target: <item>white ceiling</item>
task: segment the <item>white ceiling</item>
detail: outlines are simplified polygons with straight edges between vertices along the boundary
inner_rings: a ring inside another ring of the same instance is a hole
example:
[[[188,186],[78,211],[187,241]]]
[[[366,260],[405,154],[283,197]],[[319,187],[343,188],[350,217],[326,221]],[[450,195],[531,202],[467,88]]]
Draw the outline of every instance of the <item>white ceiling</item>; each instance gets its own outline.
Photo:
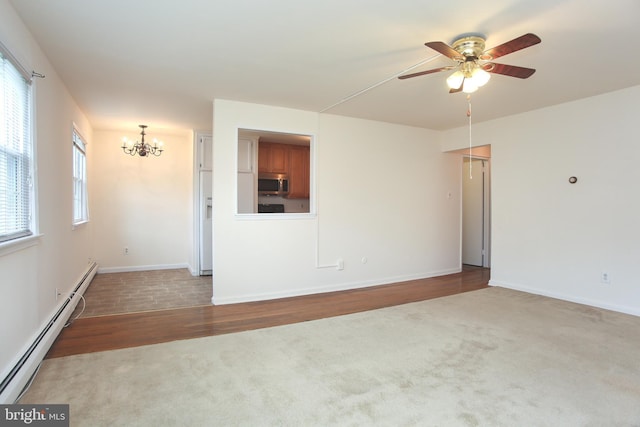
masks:
[[[500,58],[497,62],[538,69],[527,81],[495,74],[489,83],[472,96],[474,121],[478,122],[548,106],[640,84],[640,57],[635,46],[640,38],[640,0],[490,0],[480,1],[458,0],[439,1],[411,0],[327,0],[314,2],[295,0],[108,0],[10,0],[69,89],[96,129],[132,127],[144,122],[152,128],[210,130],[213,98],[221,98],[349,116],[441,130],[465,125],[467,104],[465,94],[449,94],[445,84],[446,72],[401,81],[394,77],[416,64],[426,62],[411,73],[453,63],[425,46],[426,41],[452,42],[458,35],[472,32],[487,35],[487,49],[529,32],[537,34],[543,43]]]

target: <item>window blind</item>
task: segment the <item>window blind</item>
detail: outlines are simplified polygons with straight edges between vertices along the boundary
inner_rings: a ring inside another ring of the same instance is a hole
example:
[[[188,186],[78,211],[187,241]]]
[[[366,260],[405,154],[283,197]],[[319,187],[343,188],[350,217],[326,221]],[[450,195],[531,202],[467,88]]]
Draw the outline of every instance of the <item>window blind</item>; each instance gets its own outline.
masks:
[[[31,87],[29,82],[13,63],[9,59],[5,53],[0,50],[0,242],[6,241],[32,234],[32,167],[33,157],[32,153],[31,124]]]

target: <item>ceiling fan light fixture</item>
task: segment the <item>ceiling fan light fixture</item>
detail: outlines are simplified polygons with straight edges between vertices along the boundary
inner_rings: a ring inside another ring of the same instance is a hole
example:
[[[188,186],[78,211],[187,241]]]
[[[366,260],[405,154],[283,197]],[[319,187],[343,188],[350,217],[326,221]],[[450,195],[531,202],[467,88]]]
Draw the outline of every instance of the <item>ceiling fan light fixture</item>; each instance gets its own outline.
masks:
[[[468,94],[476,92],[478,89],[478,85],[472,80],[474,79],[465,79],[463,83],[462,91]]]
[[[463,83],[463,79],[464,81],[465,77],[464,73],[460,69],[449,76],[446,81],[449,88],[452,89],[459,89]]]
[[[491,77],[490,73],[489,73],[480,67],[478,66],[472,71],[471,75],[471,79],[473,82],[477,87],[481,87],[485,85],[490,79]]]

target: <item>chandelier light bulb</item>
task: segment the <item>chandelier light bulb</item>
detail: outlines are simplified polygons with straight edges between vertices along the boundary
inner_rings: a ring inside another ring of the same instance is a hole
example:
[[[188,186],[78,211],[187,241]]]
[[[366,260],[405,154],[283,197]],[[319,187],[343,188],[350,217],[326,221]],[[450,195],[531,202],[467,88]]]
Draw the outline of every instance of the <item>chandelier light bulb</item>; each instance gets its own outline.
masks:
[[[126,148],[125,147],[130,150],[131,149],[134,147],[135,143],[134,141],[129,139],[126,136],[122,138],[122,148]]]

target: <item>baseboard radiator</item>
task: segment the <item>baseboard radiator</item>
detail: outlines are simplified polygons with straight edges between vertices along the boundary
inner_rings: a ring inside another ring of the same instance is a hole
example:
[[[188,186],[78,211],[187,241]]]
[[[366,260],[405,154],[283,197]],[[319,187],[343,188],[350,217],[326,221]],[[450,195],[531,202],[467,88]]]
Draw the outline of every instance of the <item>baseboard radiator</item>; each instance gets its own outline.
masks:
[[[93,262],[77,284],[49,321],[45,323],[32,341],[0,384],[0,404],[10,404],[15,403],[24,388],[29,382],[40,364],[74,310],[84,292],[97,272],[97,263]]]

